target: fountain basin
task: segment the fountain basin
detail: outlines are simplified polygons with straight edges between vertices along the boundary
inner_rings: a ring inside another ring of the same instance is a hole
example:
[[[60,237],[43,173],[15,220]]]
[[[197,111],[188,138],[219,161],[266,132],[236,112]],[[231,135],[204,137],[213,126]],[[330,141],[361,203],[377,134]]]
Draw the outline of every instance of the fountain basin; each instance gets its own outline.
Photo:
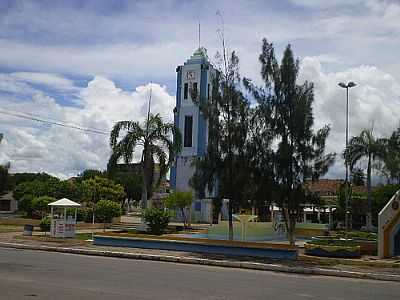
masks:
[[[179,251],[201,253],[217,254],[239,256],[245,256],[277,259],[296,260],[298,255],[298,248],[283,244],[271,243],[249,242],[218,240],[213,240],[201,238],[192,238],[172,236],[161,236],[141,235],[114,233],[95,234],[93,243],[96,245],[122,247]]]

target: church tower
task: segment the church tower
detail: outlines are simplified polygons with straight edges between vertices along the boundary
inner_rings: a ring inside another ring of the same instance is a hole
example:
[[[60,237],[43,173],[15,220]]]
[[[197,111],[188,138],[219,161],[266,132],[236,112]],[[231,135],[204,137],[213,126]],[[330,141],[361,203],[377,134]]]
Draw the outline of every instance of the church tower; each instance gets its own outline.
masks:
[[[182,135],[182,150],[171,169],[171,173],[170,180],[172,189],[178,191],[191,191],[192,189],[189,185],[189,181],[195,172],[192,162],[194,158],[204,156],[207,150],[208,138],[208,122],[200,111],[198,106],[192,99],[192,94],[197,94],[200,101],[209,101],[212,94],[212,80],[216,72],[210,63],[208,58],[206,48],[200,47],[194,53],[183,65],[176,67],[177,79],[176,106],[174,110],[174,120],[175,126],[179,128]]]

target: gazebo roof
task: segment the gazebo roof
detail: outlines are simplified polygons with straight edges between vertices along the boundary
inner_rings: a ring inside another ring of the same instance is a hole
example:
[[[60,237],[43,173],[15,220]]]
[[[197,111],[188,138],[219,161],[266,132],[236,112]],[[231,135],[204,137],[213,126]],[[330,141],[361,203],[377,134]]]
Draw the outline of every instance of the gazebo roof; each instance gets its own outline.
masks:
[[[48,206],[68,207],[79,207],[82,205],[78,203],[70,200],[66,198],[64,198],[59,200],[58,200],[54,202],[48,204]]]

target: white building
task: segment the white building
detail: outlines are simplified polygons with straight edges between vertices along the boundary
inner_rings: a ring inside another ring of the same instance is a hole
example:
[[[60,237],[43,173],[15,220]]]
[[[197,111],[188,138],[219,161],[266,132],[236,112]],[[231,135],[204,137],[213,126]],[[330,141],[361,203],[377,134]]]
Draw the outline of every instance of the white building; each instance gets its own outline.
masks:
[[[207,149],[208,139],[208,122],[200,111],[198,105],[192,100],[192,91],[196,91],[199,101],[209,101],[212,94],[212,82],[216,71],[210,63],[205,48],[201,47],[195,51],[193,55],[182,65],[177,67],[177,81],[176,104],[174,111],[174,120],[175,126],[179,128],[182,135],[182,150],[171,170],[170,180],[172,189],[176,191],[193,191],[195,198],[192,208],[192,222],[211,222],[212,210],[212,204],[210,199],[200,199],[189,185],[189,180],[193,175],[195,170],[192,163],[194,159],[205,155]]]

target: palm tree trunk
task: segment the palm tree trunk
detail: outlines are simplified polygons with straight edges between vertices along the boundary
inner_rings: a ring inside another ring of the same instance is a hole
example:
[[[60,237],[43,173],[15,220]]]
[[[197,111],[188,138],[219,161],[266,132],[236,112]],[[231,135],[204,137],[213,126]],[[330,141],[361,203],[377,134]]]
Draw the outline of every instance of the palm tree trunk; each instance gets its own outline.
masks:
[[[143,149],[141,163],[142,173],[142,177],[143,183],[141,199],[141,206],[142,210],[147,209],[148,191],[149,174],[148,169],[148,156],[146,147]]]
[[[367,176],[367,192],[368,208],[366,224],[367,230],[370,231],[372,230],[372,204],[371,185],[371,155],[370,153],[368,157]]]
[[[146,181],[144,178],[143,183],[143,185],[141,199],[141,207],[143,210],[147,208],[147,200],[148,196],[147,196],[148,194]]]

